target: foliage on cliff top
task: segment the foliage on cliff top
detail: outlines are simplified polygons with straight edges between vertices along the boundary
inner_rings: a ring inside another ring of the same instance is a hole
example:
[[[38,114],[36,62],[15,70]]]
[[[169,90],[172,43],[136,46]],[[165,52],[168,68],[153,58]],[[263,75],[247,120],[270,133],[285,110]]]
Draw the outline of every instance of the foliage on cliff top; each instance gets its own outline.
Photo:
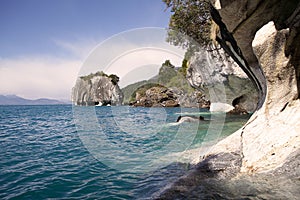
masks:
[[[212,24],[210,12],[210,0],[161,0],[166,4],[167,8],[170,8],[172,13],[169,24],[169,28],[167,41],[175,46],[179,46],[183,47],[187,49],[187,53],[186,57],[188,58],[193,55],[193,52],[198,51],[199,47],[204,46],[210,43],[210,32]]]
[[[152,87],[159,86],[169,88],[177,88],[189,94],[196,90],[190,86],[185,77],[186,72],[187,64],[188,63],[184,62],[181,68],[175,68],[175,66],[171,64],[170,60],[166,60],[162,65],[157,76],[151,79],[135,83],[122,88],[122,91],[124,95],[124,104],[127,104],[135,100],[135,95],[138,90],[141,95],[142,93],[148,89]]]
[[[190,93],[194,91],[194,89],[190,86],[185,77],[186,77],[187,69],[187,60],[184,59],[181,67],[180,68],[176,68],[171,64],[169,60],[166,60],[166,62],[162,64],[162,66],[159,71],[159,74],[157,79],[159,84],[163,85],[169,88],[174,87],[175,87],[188,93]]]
[[[159,69],[159,73],[157,78],[158,82],[159,83],[163,85],[167,84],[174,76],[177,76],[177,72],[178,73],[175,68],[175,66],[171,64],[170,60],[166,60],[162,65],[163,66]]]
[[[79,77],[85,81],[88,81],[97,76],[102,76],[110,78],[112,83],[116,86],[119,81],[119,77],[117,75],[113,74],[108,75],[102,71],[99,71],[95,73],[90,73],[90,74],[85,76],[81,76]]]
[[[124,93],[124,98],[123,102],[124,104],[128,104],[132,101],[133,101],[132,97],[135,93],[137,89],[143,85],[147,84],[149,82],[145,80],[143,81],[137,82],[129,85],[123,88],[122,89],[123,95]]]

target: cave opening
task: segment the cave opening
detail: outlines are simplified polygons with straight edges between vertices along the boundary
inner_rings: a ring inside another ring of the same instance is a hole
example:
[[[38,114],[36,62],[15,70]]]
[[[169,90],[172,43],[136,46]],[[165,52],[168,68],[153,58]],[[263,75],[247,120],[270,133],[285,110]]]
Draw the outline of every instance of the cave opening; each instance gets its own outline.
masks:
[[[244,95],[242,95],[236,98],[232,101],[232,106],[235,107],[236,107],[236,105],[240,104],[244,98]]]

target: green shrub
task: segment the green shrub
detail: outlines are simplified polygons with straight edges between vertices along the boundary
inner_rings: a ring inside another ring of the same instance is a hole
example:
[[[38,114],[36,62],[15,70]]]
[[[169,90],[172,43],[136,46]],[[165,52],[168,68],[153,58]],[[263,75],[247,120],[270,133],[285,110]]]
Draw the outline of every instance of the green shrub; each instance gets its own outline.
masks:
[[[112,74],[108,76],[111,80],[111,81],[114,85],[118,85],[117,84],[119,81],[119,77],[117,75],[113,74]]]
[[[110,78],[112,83],[115,85],[117,85],[118,81],[119,83],[119,78],[118,76],[114,74],[108,75],[102,71],[99,71],[95,73],[90,73],[90,74],[85,76],[81,76],[80,78],[86,81],[90,81],[93,78],[97,76],[101,76]]]

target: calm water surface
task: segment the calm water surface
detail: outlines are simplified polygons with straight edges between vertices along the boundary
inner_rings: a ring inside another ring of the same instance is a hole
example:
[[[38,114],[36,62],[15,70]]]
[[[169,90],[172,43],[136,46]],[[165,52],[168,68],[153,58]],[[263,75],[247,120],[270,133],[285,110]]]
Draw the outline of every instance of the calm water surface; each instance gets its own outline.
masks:
[[[231,133],[239,128],[247,121],[248,117],[236,117],[226,118],[225,123],[214,118],[214,126],[210,126],[213,122],[209,121],[199,124],[173,124],[180,114],[204,115],[207,120],[213,118],[206,110],[171,108],[166,109],[144,108],[114,107],[76,107],[75,116],[71,105],[54,105],[50,106],[0,106],[0,199],[131,199],[147,199],[188,170],[190,165],[178,162],[172,162],[165,165],[155,165],[144,171],[128,170],[132,165],[124,165],[124,169],[119,166],[132,158],[138,163],[142,155],[153,163],[153,152],[161,152],[169,144],[182,138],[181,132],[186,131],[194,134],[192,138],[185,134],[190,144],[186,146],[178,145],[168,148],[175,154],[181,151],[198,147],[204,142],[212,142]],[[101,135],[96,135],[97,129],[91,129],[91,124],[77,122],[81,121],[89,121],[90,112],[94,113],[101,131]],[[97,142],[103,135],[112,145],[112,149],[104,149],[108,146],[103,146],[99,150]],[[104,158],[103,154],[117,155],[116,159],[118,166],[110,163],[113,159],[109,156]],[[119,147],[124,151],[111,153],[115,147]],[[78,117],[78,112],[84,113]],[[207,130],[213,132],[208,135]],[[97,145],[93,147],[91,141]],[[147,165],[140,165],[139,169]],[[95,153],[95,148],[100,151]],[[220,126],[222,130],[219,134]]]

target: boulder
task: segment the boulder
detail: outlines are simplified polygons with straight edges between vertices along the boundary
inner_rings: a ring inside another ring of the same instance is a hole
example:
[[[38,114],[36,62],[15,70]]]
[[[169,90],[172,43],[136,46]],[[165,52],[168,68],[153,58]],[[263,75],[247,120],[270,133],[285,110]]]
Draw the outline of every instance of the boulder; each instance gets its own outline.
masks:
[[[135,106],[154,107],[179,107],[177,106],[185,107],[210,108],[210,101],[206,100],[205,95],[204,95],[199,91],[195,91],[190,94],[187,93],[175,87],[169,88],[168,88],[161,86],[156,86],[148,89],[146,91],[142,90],[141,91],[137,90],[136,92],[136,96],[135,101],[130,104],[131,105]]]
[[[210,108],[210,112],[228,112],[233,110],[235,108],[232,105],[224,103],[211,103]]]
[[[155,86],[150,88],[145,91],[136,91],[136,98],[135,102],[133,102],[130,104],[134,106],[153,107],[175,107],[179,106],[179,103],[173,92],[169,89],[165,87],[159,86]]]

